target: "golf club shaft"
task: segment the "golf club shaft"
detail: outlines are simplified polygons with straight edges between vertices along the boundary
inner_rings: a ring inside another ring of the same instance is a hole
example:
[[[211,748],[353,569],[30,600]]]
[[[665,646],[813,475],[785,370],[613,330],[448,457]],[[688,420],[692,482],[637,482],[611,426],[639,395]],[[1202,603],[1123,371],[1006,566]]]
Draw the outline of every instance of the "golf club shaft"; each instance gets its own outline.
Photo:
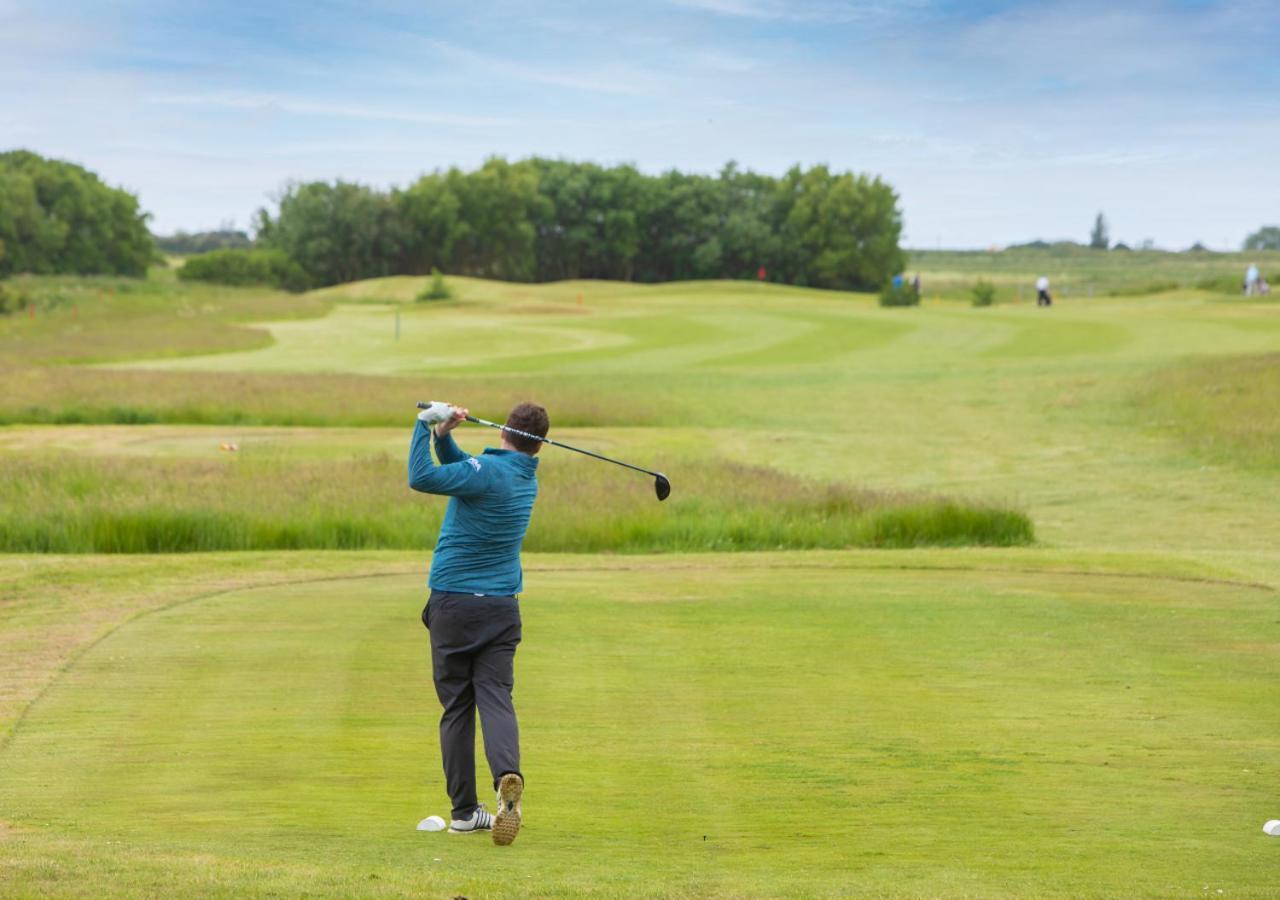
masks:
[[[604,461],[657,477],[660,473],[607,457],[597,453],[558,442],[549,438],[543,437],[504,425],[481,419],[468,415],[465,419],[470,422],[510,432],[520,436],[564,449],[579,453]]]

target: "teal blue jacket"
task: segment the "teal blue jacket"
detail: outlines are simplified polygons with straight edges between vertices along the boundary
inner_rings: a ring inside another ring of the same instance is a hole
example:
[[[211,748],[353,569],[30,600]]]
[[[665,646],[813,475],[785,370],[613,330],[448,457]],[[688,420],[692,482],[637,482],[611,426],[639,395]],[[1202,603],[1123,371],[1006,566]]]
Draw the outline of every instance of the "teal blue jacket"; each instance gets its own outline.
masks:
[[[408,459],[409,488],[420,492],[450,496],[435,548],[429,579],[430,589],[447,592],[514,596],[522,590],[520,551],[537,493],[537,459],[517,451],[488,448],[477,458],[462,451],[450,434],[433,440],[440,466],[433,463],[430,445],[433,439],[433,428],[420,420],[415,423]]]

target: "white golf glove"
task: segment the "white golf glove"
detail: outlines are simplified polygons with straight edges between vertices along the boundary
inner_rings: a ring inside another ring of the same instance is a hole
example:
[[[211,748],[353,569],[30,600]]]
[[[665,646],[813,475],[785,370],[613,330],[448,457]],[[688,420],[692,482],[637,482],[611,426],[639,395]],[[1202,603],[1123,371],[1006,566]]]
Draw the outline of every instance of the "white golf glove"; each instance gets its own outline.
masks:
[[[449,420],[451,418],[454,411],[453,407],[446,403],[437,401],[431,401],[430,405],[426,408],[420,411],[417,418],[430,426]]]

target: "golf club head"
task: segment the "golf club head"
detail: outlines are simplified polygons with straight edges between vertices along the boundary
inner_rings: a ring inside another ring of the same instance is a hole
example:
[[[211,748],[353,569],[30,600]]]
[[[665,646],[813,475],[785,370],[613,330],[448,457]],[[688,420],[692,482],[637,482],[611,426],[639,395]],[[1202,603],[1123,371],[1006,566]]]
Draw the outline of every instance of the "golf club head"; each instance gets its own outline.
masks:
[[[671,489],[671,485],[666,476],[660,473],[656,473],[655,478],[655,489],[658,501],[663,501],[670,495]]]

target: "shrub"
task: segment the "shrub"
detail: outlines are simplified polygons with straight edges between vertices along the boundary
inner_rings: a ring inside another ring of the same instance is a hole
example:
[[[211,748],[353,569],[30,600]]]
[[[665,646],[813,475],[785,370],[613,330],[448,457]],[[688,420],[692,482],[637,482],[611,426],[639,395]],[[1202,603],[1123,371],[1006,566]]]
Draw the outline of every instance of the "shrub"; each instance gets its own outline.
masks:
[[[994,284],[983,279],[979,279],[971,288],[972,301],[972,305],[976,307],[984,307],[991,306],[995,303],[996,288]]]
[[[453,294],[446,284],[443,276],[438,268],[433,267],[430,282],[416,298],[417,302],[451,299]]]
[[[0,316],[6,316],[18,311],[29,302],[27,294],[0,281]]]
[[[306,290],[309,286],[307,277],[301,267],[280,250],[268,249],[221,249],[191,257],[177,272],[178,278],[185,281],[200,281],[239,286],[264,285],[295,292]]]
[[[879,296],[879,304],[883,307],[897,307],[918,306],[920,301],[919,295],[914,289],[912,285],[904,280],[901,284],[895,284],[891,282],[882,289]]]

